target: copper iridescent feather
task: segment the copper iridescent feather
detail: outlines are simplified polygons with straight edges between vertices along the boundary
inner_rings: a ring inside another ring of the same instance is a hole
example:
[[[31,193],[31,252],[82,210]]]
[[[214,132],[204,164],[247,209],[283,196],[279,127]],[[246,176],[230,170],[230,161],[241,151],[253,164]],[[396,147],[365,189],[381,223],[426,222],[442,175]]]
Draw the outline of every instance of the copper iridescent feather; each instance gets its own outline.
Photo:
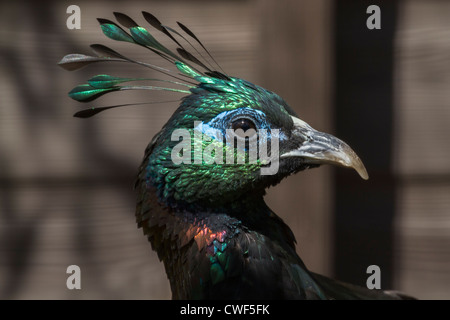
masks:
[[[107,74],[97,75],[70,91],[68,96],[80,102],[90,102],[108,93],[126,90],[162,90],[184,95],[178,108],[147,147],[135,186],[137,193],[136,220],[164,264],[174,299],[400,299],[409,297],[396,292],[367,289],[339,282],[309,271],[295,251],[295,238],[289,227],[264,202],[265,189],[292,174],[324,164],[331,164],[355,169],[366,180],[368,175],[361,160],[347,144],[334,136],[315,130],[300,118],[280,96],[247,81],[227,75],[194,33],[182,23],[178,23],[179,31],[164,25],[152,14],[143,11],[143,17],[156,32],[172,40],[177,50],[169,50],[150,32],[125,14],[114,13],[118,23],[105,19],[98,19],[103,33],[111,39],[126,42],[146,48],[172,64],[172,70],[135,60],[103,45],[97,44],[91,45],[95,55],[69,54],[58,63],[67,70],[75,70],[94,63],[115,62],[136,64],[160,73],[164,78],[119,77]],[[276,154],[271,142],[278,139],[278,158],[271,158],[273,163],[261,160],[226,163],[206,161],[205,150],[214,150],[214,154],[231,154],[231,159],[247,158],[249,149],[240,154],[234,144],[227,144],[210,132],[221,132],[225,138],[228,128],[246,130],[250,128],[271,133],[266,137],[270,153]],[[182,153],[192,160],[174,163],[172,151],[181,140],[172,137],[176,129],[185,129],[191,139]],[[158,101],[142,102],[100,107],[92,107],[76,113],[76,117],[89,117],[108,109],[137,104],[154,104]],[[263,175],[263,171],[276,162],[276,172]],[[149,81],[151,85],[123,85],[135,81]]]

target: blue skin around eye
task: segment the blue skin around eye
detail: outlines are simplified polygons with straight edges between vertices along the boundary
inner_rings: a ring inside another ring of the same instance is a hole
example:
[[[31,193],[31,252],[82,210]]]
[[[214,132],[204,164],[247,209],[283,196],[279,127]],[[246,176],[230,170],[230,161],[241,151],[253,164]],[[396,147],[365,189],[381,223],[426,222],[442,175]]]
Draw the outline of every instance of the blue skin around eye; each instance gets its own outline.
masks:
[[[221,133],[223,137],[226,135],[226,129],[231,129],[231,124],[232,122],[241,118],[246,118],[250,119],[255,123],[257,130],[266,130],[269,141],[271,137],[271,127],[270,123],[266,121],[266,115],[262,111],[249,108],[240,108],[235,110],[229,111],[225,111],[219,114],[208,122],[206,123],[202,123],[202,133],[207,134],[216,140],[217,134],[217,129]],[[287,139],[286,135],[280,130],[279,135],[280,141]]]
[[[202,123],[202,132],[212,137],[212,138],[216,138],[217,134],[216,135],[217,129],[224,137],[226,133],[226,129],[231,129],[231,123],[236,120],[240,118],[247,118],[252,120],[255,124],[258,130],[265,129],[268,133],[269,138],[270,136],[270,125],[265,119],[265,115],[262,111],[256,110],[249,108],[240,108],[235,110],[222,112],[208,122],[206,123]]]

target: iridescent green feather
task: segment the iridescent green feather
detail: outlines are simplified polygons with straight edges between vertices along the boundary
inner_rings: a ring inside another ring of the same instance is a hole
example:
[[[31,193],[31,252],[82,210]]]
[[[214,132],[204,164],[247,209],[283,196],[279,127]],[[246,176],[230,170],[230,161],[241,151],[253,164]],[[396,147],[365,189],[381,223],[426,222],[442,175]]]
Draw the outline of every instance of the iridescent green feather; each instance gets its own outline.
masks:
[[[93,77],[86,82],[93,87],[101,89],[108,88],[115,86],[121,83],[132,81],[141,80],[137,78],[126,78],[116,77],[108,75],[102,74],[103,75],[98,75]]]
[[[140,26],[136,26],[138,27],[134,27],[130,28],[130,32],[133,39],[138,43],[144,46],[147,46],[158,50],[170,56],[176,60],[180,60],[180,57],[169,50],[160,43],[144,28]]]
[[[103,74],[101,75],[97,75],[88,80],[88,84],[93,87],[101,89],[108,88],[115,86],[122,83],[133,81],[153,81],[166,82],[191,88],[192,86],[188,85],[184,83],[173,81],[161,79],[151,78],[124,78]]]
[[[94,100],[99,97],[107,93],[120,90],[120,87],[113,87],[102,89],[96,88],[88,84],[81,84],[83,85],[79,85],[74,88],[68,93],[69,97],[75,100],[82,102],[88,102]]]
[[[184,63],[179,61],[176,61],[175,64],[179,71],[188,76],[195,79],[195,78],[200,77],[202,76]]]
[[[101,28],[104,34],[109,38],[118,41],[123,41],[133,43],[135,43],[134,39],[127,33],[124,30],[114,23],[105,19],[98,19],[100,23]]]

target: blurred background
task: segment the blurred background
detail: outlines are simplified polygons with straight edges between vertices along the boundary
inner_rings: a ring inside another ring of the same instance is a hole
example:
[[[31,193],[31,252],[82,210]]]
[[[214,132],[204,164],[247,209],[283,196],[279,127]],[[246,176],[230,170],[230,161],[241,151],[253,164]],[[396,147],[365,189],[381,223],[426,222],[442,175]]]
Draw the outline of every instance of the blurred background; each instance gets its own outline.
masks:
[[[121,76],[152,77],[152,71],[124,64],[98,64],[70,73],[57,66],[59,60],[68,53],[90,54],[89,44],[102,43],[138,60],[164,66],[162,59],[136,46],[111,40],[103,35],[95,18],[100,17],[114,20],[113,11],[124,12],[147,27],[140,11],[153,12],[164,24],[174,27],[178,20],[189,26],[208,48],[227,73],[253,82],[279,94],[314,128],[335,134],[348,143],[360,155],[368,170],[371,179],[364,181],[353,171],[327,166],[301,173],[268,190],[267,201],[270,207],[290,225],[297,239],[297,250],[310,270],[365,286],[369,264],[381,267],[381,288],[400,290],[422,299],[450,299],[450,59],[450,1],[433,0],[374,1],[290,0],[101,1],[0,1],[0,299],[169,299],[171,295],[164,269],[134,220],[135,194],[132,186],[146,146],[178,106],[176,102],[116,109],[89,119],[78,119],[71,116],[82,107],[146,101],[167,101],[182,98],[179,94],[135,91],[111,94],[87,105],[68,99],[67,92],[96,74],[105,73]],[[368,30],[366,8],[374,3],[381,8],[381,30]],[[66,268],[73,263],[81,268],[81,290],[68,290]],[[66,8],[72,4],[81,7],[81,30],[68,30]],[[171,46],[170,40],[155,31],[155,35],[164,44]]]

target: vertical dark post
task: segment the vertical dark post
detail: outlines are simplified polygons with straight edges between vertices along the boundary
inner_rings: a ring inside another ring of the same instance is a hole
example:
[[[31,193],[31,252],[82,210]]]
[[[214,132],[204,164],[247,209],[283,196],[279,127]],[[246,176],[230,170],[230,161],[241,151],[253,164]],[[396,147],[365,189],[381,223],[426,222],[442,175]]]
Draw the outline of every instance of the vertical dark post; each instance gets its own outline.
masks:
[[[395,212],[395,182],[392,170],[393,122],[393,59],[394,38],[397,10],[397,1],[347,1],[337,0],[335,4],[335,119],[336,135],[348,143],[360,156],[365,164],[370,176],[369,181],[363,181],[351,170],[335,170],[335,208],[336,212],[335,229],[335,275],[338,279],[365,286],[368,275],[366,271],[369,265],[378,265],[381,270],[381,289],[389,289],[393,278],[393,219]],[[370,5],[377,5],[381,12],[381,29],[368,29],[366,23],[371,14],[365,12]]]

